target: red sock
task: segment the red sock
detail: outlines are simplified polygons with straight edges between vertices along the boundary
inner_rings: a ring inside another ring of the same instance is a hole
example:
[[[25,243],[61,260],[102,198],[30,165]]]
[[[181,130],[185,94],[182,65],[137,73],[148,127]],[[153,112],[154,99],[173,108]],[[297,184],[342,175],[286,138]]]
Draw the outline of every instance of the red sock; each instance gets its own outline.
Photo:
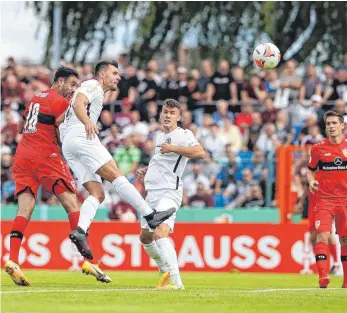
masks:
[[[347,247],[345,246],[343,247],[341,247],[341,262],[343,267],[344,277],[344,285],[347,285]]]
[[[22,239],[26,228],[29,221],[24,217],[22,216],[16,216],[13,223],[11,232],[10,237],[10,260],[18,264],[18,257]]]
[[[316,243],[314,250],[316,258],[316,262],[319,275],[320,278],[326,277],[328,276],[329,268],[329,264],[327,256],[328,254],[328,245],[322,242],[317,242],[319,243]]]
[[[333,258],[333,262],[336,263],[338,262],[337,255],[337,250],[336,243],[334,244],[330,244],[329,246],[330,250],[330,254],[331,254]]]
[[[74,211],[76,212],[72,212],[68,214],[69,221],[71,230],[73,231],[73,230],[77,229],[80,213],[79,211]]]

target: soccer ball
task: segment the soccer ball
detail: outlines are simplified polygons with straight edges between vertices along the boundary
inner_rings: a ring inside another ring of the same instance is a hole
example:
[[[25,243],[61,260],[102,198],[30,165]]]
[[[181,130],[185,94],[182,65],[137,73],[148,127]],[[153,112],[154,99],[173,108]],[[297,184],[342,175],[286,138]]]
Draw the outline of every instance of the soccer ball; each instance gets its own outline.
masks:
[[[264,69],[271,69],[275,68],[278,64],[281,58],[280,52],[278,48],[274,44],[270,43],[265,43],[258,45],[255,49],[253,53],[253,59],[255,63],[259,68]]]

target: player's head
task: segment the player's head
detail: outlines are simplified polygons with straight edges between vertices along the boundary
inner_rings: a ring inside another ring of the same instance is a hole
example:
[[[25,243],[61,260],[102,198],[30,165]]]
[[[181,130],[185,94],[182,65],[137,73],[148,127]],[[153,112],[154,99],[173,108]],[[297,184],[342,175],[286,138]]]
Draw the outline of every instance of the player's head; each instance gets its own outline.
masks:
[[[57,91],[64,97],[66,98],[70,98],[78,87],[79,80],[79,76],[77,72],[73,69],[68,67],[62,66],[57,69],[55,73],[53,82],[56,87]]]
[[[166,99],[163,103],[163,107],[161,113],[161,117],[160,115],[162,125],[167,128],[170,129],[176,127],[177,127],[177,123],[181,118],[181,107],[179,102],[173,99]]]
[[[110,90],[112,91],[116,91],[117,89],[118,84],[121,79],[120,74],[118,67],[118,63],[115,61],[101,61],[96,65],[95,70],[95,75],[98,80],[102,80],[103,84],[103,87],[104,91]]]
[[[333,138],[337,137],[342,136],[343,131],[344,127],[344,120],[343,115],[339,113],[334,111],[327,111],[324,115],[324,120],[326,129],[326,133],[329,138]]]

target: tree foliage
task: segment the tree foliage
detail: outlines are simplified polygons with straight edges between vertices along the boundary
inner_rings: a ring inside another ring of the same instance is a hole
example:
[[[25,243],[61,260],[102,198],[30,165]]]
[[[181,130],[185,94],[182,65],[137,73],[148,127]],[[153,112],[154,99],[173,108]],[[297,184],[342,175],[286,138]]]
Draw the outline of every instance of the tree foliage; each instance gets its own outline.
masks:
[[[128,26],[135,21],[136,25],[134,40],[130,43],[125,39],[131,60],[141,66],[161,50],[171,51],[176,54],[179,46],[191,38],[196,42],[200,58],[211,58],[215,60],[226,58],[235,64],[250,65],[253,46],[263,40],[270,40],[275,43],[286,58],[295,57],[299,62],[306,61],[315,63],[338,62],[343,52],[347,51],[347,2],[294,2],[283,1],[269,2],[208,2],[166,2],[162,1],[126,2],[109,2],[65,1],[60,3],[63,11],[62,44],[61,51],[64,56],[70,56],[69,61],[77,61],[84,62],[89,51],[97,51],[95,58],[101,58],[108,40],[114,40],[114,35],[117,31],[117,24]],[[43,16],[49,27],[46,43],[45,61],[50,60],[53,31],[53,12],[54,2],[33,2],[28,4],[33,7],[38,16]]]

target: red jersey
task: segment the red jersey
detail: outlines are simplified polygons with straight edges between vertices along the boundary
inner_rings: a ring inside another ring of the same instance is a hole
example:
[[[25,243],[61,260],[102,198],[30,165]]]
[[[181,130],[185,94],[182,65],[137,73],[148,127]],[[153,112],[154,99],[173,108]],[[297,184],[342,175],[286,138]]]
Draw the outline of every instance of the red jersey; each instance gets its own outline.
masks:
[[[319,182],[318,191],[315,192],[315,198],[324,198],[328,199],[335,198],[347,198],[347,139],[343,139],[340,144],[333,144],[327,139],[313,145],[310,154],[310,158],[308,168],[312,171],[317,171],[314,178]]]
[[[69,101],[52,89],[41,92],[34,97],[28,105],[23,115],[23,119],[25,119],[25,124],[22,138],[17,148],[15,157],[18,159],[28,159],[43,158],[60,154],[60,149],[57,143],[57,138],[55,122],[58,117],[68,109]]]

